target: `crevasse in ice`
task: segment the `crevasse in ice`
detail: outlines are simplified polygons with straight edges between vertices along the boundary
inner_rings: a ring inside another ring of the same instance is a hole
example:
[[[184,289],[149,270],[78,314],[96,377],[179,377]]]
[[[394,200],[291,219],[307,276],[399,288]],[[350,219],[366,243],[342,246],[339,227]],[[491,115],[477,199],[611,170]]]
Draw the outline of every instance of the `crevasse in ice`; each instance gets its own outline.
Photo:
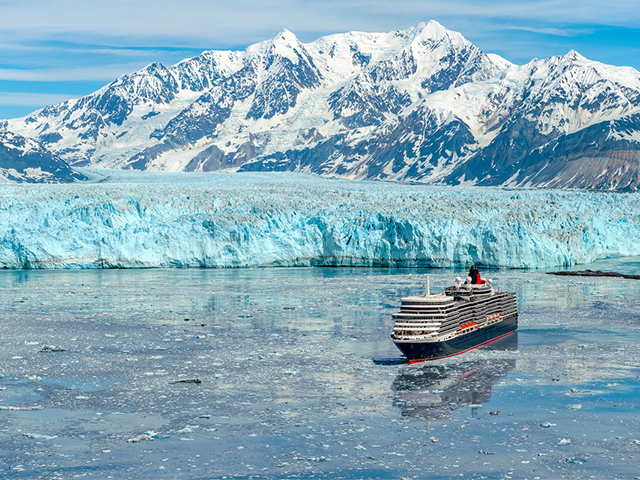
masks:
[[[0,266],[11,268],[194,267],[238,267],[284,265],[375,265],[392,266],[474,264],[521,268],[530,268],[587,263],[601,257],[640,255],[640,197],[635,194],[595,193],[572,191],[418,186],[322,179],[303,175],[285,174],[166,174],[110,172],[111,176],[95,173],[93,183],[66,185],[0,185]]]

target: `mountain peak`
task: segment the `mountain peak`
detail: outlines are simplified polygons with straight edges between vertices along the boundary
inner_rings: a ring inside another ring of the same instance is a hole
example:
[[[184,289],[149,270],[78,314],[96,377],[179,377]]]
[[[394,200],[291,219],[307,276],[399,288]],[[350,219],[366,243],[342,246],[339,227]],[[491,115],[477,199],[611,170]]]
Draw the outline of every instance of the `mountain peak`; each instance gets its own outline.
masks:
[[[428,23],[421,22],[415,27],[409,30],[415,32],[413,41],[434,41],[438,42],[447,41],[457,46],[462,46],[469,43],[461,33],[450,30],[446,28],[438,22],[434,20],[430,20]]]
[[[420,22],[415,28],[419,31],[421,35],[436,39],[442,38],[447,35],[450,31],[437,21],[433,20],[429,20],[428,22]]]
[[[272,40],[273,43],[298,44],[299,43],[298,39],[294,33],[285,28],[280,31]]]
[[[587,60],[586,57],[582,56],[580,53],[573,49],[571,49],[561,58],[564,60],[574,62],[583,62]]]
[[[302,45],[294,33],[286,29],[283,29],[275,36],[272,39],[252,45],[247,48],[247,52],[254,53],[260,55],[275,55],[287,58],[295,64],[298,62],[298,56],[296,51],[302,48]]]

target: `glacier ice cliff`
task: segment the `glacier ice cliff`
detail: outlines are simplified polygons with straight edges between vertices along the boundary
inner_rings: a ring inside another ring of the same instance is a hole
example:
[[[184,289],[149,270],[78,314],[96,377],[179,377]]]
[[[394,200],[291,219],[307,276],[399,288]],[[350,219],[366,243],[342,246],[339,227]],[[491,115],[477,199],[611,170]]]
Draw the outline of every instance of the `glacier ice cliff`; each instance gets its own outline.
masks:
[[[475,263],[480,265],[519,268],[537,268],[587,263],[602,257],[640,255],[640,196],[633,194],[478,187],[417,186],[375,182],[322,179],[306,175],[281,173],[201,174],[80,170],[93,180],[73,185],[32,185],[0,184],[0,268],[255,267],[259,266],[298,265],[440,266]]]

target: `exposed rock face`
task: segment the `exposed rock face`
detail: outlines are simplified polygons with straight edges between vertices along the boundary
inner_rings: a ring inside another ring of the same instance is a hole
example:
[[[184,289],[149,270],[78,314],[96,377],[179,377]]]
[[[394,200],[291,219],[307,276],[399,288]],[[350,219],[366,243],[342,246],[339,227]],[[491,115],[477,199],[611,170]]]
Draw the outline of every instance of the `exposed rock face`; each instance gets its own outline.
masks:
[[[0,131],[0,176],[9,181],[29,183],[66,183],[85,179],[84,175],[77,172],[38,142],[6,131]]]
[[[196,171],[235,169],[258,171],[299,171],[329,176],[428,183],[557,187],[634,191],[638,189],[638,152],[640,148],[640,73],[628,67],[613,67],[589,60],[574,52],[517,66],[495,55],[487,55],[461,36],[432,21],[404,31],[378,34],[354,32],[329,36],[305,45],[286,29],[272,39],[249,47],[243,51],[211,51],[168,68],[156,63],[138,72],[121,77],[94,94],[37,111],[26,118],[0,122],[0,127],[40,141],[70,164],[147,170]]]

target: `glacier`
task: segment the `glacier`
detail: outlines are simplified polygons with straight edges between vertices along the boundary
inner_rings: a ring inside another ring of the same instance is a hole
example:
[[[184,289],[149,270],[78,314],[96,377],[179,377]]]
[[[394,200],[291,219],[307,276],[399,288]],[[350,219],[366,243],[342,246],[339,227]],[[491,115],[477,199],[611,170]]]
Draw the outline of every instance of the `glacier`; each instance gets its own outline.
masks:
[[[426,186],[325,178],[292,173],[184,173],[120,171],[87,168],[79,169],[90,180],[74,184],[0,184],[0,267],[13,269],[52,268],[240,267],[286,266],[449,266],[474,264],[510,268],[543,268],[588,263],[600,258],[640,255],[640,196],[633,194],[495,187]]]

